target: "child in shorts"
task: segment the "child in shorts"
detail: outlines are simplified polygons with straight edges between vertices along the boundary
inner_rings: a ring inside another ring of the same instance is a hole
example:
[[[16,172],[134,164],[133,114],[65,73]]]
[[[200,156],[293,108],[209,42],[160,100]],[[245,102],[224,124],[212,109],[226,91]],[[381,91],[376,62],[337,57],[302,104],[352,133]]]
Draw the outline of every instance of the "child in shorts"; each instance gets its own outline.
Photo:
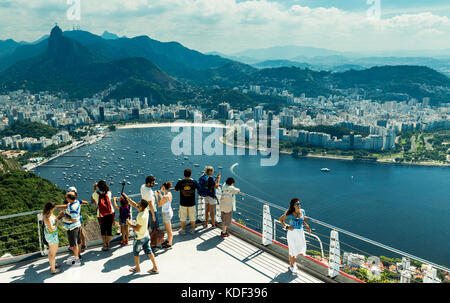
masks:
[[[122,246],[128,245],[129,235],[129,231],[127,221],[129,219],[131,219],[131,211],[130,206],[127,200],[122,197],[118,198],[113,198],[114,205],[117,210],[119,210],[119,221],[122,238],[122,240],[120,243],[121,247]],[[118,207],[116,201],[118,199],[119,199],[120,203],[120,207]]]

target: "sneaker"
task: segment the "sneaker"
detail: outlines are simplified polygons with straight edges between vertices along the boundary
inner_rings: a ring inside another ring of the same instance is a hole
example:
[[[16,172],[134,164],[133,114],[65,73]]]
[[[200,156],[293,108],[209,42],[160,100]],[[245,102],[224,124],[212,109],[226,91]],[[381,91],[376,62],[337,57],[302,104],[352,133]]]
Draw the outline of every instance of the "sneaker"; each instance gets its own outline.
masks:
[[[228,231],[225,233],[225,237],[229,237],[230,235],[228,232]]]
[[[63,262],[67,264],[67,265],[71,265],[74,260],[75,260],[75,257],[74,256],[70,256],[66,261]]]
[[[225,238],[223,237],[227,237],[226,233],[221,232],[220,237]]]
[[[179,235],[184,235],[185,234],[185,230],[180,229],[179,231]]]
[[[79,259],[77,260],[72,261],[72,266],[77,267],[79,267],[81,265],[81,261]]]
[[[294,274],[298,272],[297,271],[295,265],[293,267],[289,267],[289,270],[292,271],[290,272]]]

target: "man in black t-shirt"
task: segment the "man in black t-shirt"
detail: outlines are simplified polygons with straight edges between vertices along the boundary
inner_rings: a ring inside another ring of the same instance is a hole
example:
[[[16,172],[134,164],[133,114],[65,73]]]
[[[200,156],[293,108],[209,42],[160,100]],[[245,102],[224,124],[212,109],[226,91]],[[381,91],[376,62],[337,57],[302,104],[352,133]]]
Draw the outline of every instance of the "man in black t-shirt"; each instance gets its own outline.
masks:
[[[196,215],[195,204],[195,190],[200,188],[198,182],[191,178],[192,170],[190,169],[184,169],[184,179],[177,182],[175,187],[175,191],[180,191],[180,206],[179,215],[181,224],[181,228],[179,232],[181,235],[185,233],[185,226],[188,215],[191,223],[191,234],[193,234],[195,230]]]

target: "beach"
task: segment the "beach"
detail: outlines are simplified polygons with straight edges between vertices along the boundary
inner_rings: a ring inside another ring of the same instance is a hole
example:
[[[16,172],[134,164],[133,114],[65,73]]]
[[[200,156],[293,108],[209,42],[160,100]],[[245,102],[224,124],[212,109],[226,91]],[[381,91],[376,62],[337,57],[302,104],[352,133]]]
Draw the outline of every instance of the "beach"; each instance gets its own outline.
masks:
[[[225,125],[218,123],[202,123],[180,122],[165,122],[163,123],[129,123],[124,125],[116,126],[117,129],[127,129],[148,128],[152,128],[173,127],[207,127],[222,128],[226,128],[226,125]]]

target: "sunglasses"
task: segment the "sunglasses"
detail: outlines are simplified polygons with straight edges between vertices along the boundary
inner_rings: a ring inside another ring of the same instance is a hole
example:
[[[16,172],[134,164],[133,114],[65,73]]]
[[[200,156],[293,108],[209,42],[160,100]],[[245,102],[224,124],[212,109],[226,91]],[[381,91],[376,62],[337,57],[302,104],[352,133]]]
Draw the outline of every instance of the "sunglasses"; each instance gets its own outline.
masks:
[[[295,206],[300,206],[300,203],[296,203]]]

